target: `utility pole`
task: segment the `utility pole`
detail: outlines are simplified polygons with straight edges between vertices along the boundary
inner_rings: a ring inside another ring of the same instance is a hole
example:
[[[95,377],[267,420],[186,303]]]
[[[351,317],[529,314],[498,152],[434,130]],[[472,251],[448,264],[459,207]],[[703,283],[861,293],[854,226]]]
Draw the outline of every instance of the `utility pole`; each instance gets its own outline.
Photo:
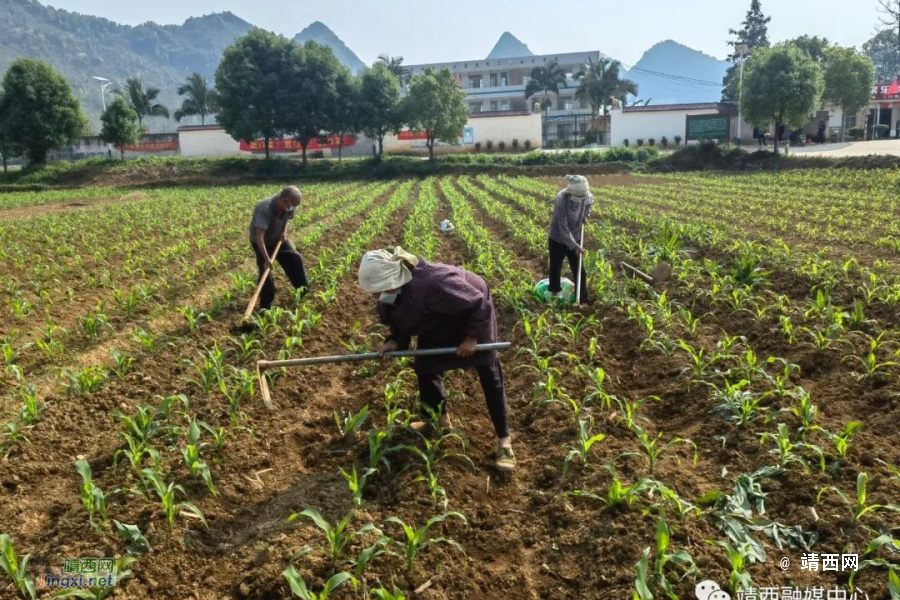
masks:
[[[108,87],[112,85],[111,81],[105,78],[97,76],[92,76],[92,80],[93,79],[101,83],[100,91],[102,107],[104,113],[106,112],[105,91]],[[111,145],[108,143],[107,145],[108,155],[111,155]]]
[[[749,47],[744,44],[736,46],[736,51],[740,59],[739,72],[739,109],[738,128],[737,145],[741,147],[742,141],[742,126],[743,122],[742,117],[742,101],[743,79],[743,69],[746,56],[749,52]]]

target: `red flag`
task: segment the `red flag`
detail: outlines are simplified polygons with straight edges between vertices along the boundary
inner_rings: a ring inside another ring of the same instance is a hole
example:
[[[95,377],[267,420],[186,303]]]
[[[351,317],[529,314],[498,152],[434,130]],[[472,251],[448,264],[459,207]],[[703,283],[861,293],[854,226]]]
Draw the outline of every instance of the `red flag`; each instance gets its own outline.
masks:
[[[893,84],[889,88],[886,93],[886,95],[895,95],[900,94],[900,80],[894,80]]]

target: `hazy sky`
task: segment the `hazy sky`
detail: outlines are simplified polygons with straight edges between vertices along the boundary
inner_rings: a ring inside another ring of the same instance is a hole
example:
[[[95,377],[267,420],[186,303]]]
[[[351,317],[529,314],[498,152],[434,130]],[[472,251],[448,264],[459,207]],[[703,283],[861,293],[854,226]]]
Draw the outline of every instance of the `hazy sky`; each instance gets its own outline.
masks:
[[[48,5],[107,18],[120,23],[135,24],[150,20],[163,24],[183,22],[187,17],[228,10],[253,24],[291,37],[316,19],[325,23],[366,63],[370,63],[381,53],[405,56],[406,64],[484,58],[504,30],[510,30],[536,54],[572,51],[597,50],[632,65],[646,50],[659,40],[672,39],[722,59],[726,57],[729,27],[737,28],[745,15],[751,0],[470,0],[233,0],[153,0],[145,3],[132,0],[44,0]],[[769,32],[772,42],[804,34],[824,36],[839,44],[860,46],[872,36],[877,20],[877,0],[762,0],[763,11],[772,17]]]

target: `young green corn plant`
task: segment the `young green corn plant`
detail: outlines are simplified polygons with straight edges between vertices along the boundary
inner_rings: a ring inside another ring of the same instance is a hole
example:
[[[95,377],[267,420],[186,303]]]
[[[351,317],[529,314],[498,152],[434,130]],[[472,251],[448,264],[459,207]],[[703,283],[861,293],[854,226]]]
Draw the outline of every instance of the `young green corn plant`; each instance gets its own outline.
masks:
[[[839,462],[845,460],[849,451],[852,438],[857,431],[862,428],[863,424],[861,421],[850,421],[841,432],[837,434],[830,432],[823,428],[817,427],[817,431],[821,431],[823,435],[831,441],[834,446],[835,452],[834,456],[835,460],[833,467],[835,473],[838,466]]]
[[[402,446],[397,446],[390,448],[386,446],[391,437],[391,432],[374,428],[369,430],[367,437],[369,452],[369,462],[368,466],[370,470],[378,470],[382,464],[390,473],[391,464],[387,457],[389,453],[398,450]]]
[[[81,494],[81,500],[88,513],[91,527],[97,531],[101,531],[101,525],[105,526],[107,523],[107,508],[105,495],[99,486],[95,485],[92,478],[92,471],[89,463],[85,460],[78,460],[75,464],[77,473],[82,477]],[[100,518],[100,525],[96,525],[94,518],[97,514]]]
[[[66,393],[70,394],[83,395],[96,392],[107,378],[108,374],[106,368],[100,365],[90,365],[82,369],[73,371],[67,369],[64,373],[65,378],[69,381],[65,388]]]
[[[820,501],[825,492],[832,491],[837,493],[844,503],[851,507],[851,513],[854,522],[858,523],[865,514],[872,512],[883,510],[894,512],[900,512],[900,506],[893,505],[867,504],[867,487],[868,477],[867,473],[861,472],[857,477],[855,505],[853,504],[843,492],[838,488],[834,486],[827,486],[819,490],[816,500],[817,505]]]
[[[406,596],[394,585],[391,591],[383,587],[371,590],[370,593],[376,600],[406,600]]]
[[[135,329],[133,337],[148,353],[154,353],[158,350],[160,339],[154,334],[139,327]]]
[[[291,590],[292,596],[305,600],[328,600],[334,591],[353,577],[350,573],[344,572],[337,573],[327,580],[320,592],[316,593],[311,591],[304,580],[292,565],[282,573]]]
[[[217,428],[205,422],[199,422],[200,426],[204,428],[213,438],[213,444],[217,457],[213,462],[220,462],[224,457],[224,447],[228,432],[225,428],[221,426]]]
[[[799,429],[801,439],[805,440],[808,433],[818,428],[814,423],[818,413],[818,409],[817,405],[813,404],[809,393],[803,388],[799,386],[795,390],[795,395],[799,400],[790,407],[790,412],[801,421],[801,425]]]
[[[112,518],[112,522],[119,536],[126,545],[126,551],[130,554],[145,554],[152,551],[152,547],[137,525],[124,524]]]
[[[37,596],[34,579],[27,574],[27,568],[31,555],[25,555],[20,562],[18,558],[10,537],[8,534],[0,534],[0,566],[10,579],[18,592],[19,596],[24,600],[36,600]]]
[[[334,420],[340,434],[343,438],[348,438],[361,429],[368,415],[369,409],[368,405],[366,405],[356,413],[348,413],[342,418],[335,410],[334,415]]]
[[[876,338],[870,338],[869,347],[868,352],[862,357],[855,354],[851,354],[843,358],[842,362],[852,361],[856,363],[861,369],[857,377],[861,381],[872,379],[876,379],[884,377],[892,367],[900,366],[900,363],[893,361],[887,361],[879,362],[877,355],[879,348],[883,345],[882,341],[882,337],[888,333],[886,329]]]
[[[586,498],[600,502],[610,508],[629,508],[639,499],[641,494],[654,488],[654,481],[647,479],[641,479],[630,485],[626,485],[618,477],[612,465],[604,465],[612,476],[612,481],[605,497],[594,493],[581,490],[574,490],[564,494],[568,496]]]
[[[230,381],[223,379],[219,381],[219,389],[225,397],[229,405],[229,417],[232,424],[237,425],[243,419],[243,414],[240,409],[241,403],[246,399],[252,398],[255,394],[256,378],[248,369],[242,368],[238,369],[229,365],[231,374]]]
[[[590,432],[594,425],[594,417],[589,415],[587,419],[580,419],[578,423],[578,437],[574,445],[567,446],[569,450],[563,462],[562,475],[564,480],[567,475],[573,459],[579,459],[583,468],[588,467],[590,450],[595,444],[604,440],[606,436],[600,433],[592,435]]]
[[[664,571],[668,565],[682,566],[685,571],[682,575],[681,580],[697,571],[697,568],[690,554],[684,550],[679,550],[669,553],[671,542],[671,531],[665,519],[664,511],[660,507],[659,512],[656,540],[656,553],[653,559],[654,566],[651,574],[649,566],[651,548],[644,549],[642,558],[636,567],[635,597],[641,600],[653,600],[652,590],[660,586],[669,598],[678,598]]]
[[[620,411],[622,424],[629,430],[634,429],[637,420],[648,421],[650,420],[638,414],[638,411],[648,402],[661,400],[658,396],[650,396],[634,401],[622,400],[616,397],[613,397]]]
[[[387,543],[399,549],[404,557],[407,572],[411,572],[416,558],[425,550],[432,545],[439,544],[446,544],[465,554],[463,546],[454,540],[444,537],[429,537],[429,532],[432,527],[451,517],[457,518],[468,524],[467,519],[459,512],[451,511],[428,519],[422,527],[417,528],[413,525],[408,524],[397,517],[389,517],[384,521],[402,526],[404,536],[400,539],[388,538]]]
[[[894,539],[892,535],[888,534],[882,534],[870,542],[866,548],[862,556],[857,569],[852,571],[848,584],[850,589],[854,589],[854,583],[856,578],[862,570],[871,567],[888,568],[888,588],[891,600],[895,600],[896,597],[900,597],[900,564],[895,564],[881,558],[864,558],[870,556],[880,548],[887,546],[888,550],[893,553],[900,551],[900,540]]]
[[[101,328],[107,328],[112,329],[112,326],[104,313],[105,307],[101,302],[96,308],[88,311],[79,321],[81,327],[89,338],[93,339],[99,336]]]
[[[356,538],[370,532],[374,532],[380,535],[380,531],[371,523],[355,531],[349,529],[350,523],[354,515],[353,511],[347,514],[333,526],[325,520],[319,512],[313,509],[308,509],[301,512],[290,515],[289,522],[293,522],[301,518],[309,519],[317,527],[322,531],[325,536],[332,566],[336,569],[345,557],[349,544]],[[297,554],[307,554],[312,548],[307,546]]]
[[[212,319],[208,314],[197,309],[191,306],[183,306],[177,308],[178,312],[182,314],[186,320],[190,332],[198,332],[204,320],[205,321],[210,322]]]
[[[764,371],[762,373],[771,385],[773,389],[765,393],[766,396],[774,396],[780,399],[785,398],[793,389],[791,382],[793,374],[799,372],[800,368],[798,365],[790,363],[781,358],[769,357],[766,362],[771,365],[779,361],[782,365],[782,371],[773,377]]]
[[[604,368],[588,366],[583,364],[578,367],[581,372],[590,379],[590,385],[584,390],[589,392],[584,398],[584,404],[588,404],[597,401],[603,407],[608,410],[610,409],[613,401],[619,400],[605,390],[606,373]]]
[[[19,387],[19,395],[22,401],[22,405],[20,409],[20,418],[24,426],[30,426],[39,420],[45,408],[45,404],[41,403],[37,400],[36,393],[34,385],[28,384]]]
[[[658,433],[656,437],[652,438],[644,429],[634,424],[632,430],[640,443],[644,456],[647,459],[650,476],[654,474],[655,467],[661,459],[663,455],[668,449],[677,444],[686,444],[694,449],[693,461],[695,466],[698,459],[697,448],[696,444],[689,439],[681,438],[675,438],[666,443],[662,443],[662,432]]]
[[[210,470],[208,466],[204,461],[200,460],[200,455],[201,451],[207,444],[198,442],[201,434],[199,425],[196,420],[192,420],[188,429],[188,444],[181,450],[185,463],[189,470],[191,477],[202,479],[206,485],[209,492],[216,498],[219,493],[213,482]]]
[[[252,361],[258,354],[261,350],[261,342],[253,334],[242,334],[240,338],[229,338],[235,352],[237,360],[242,363],[246,363]]]
[[[729,588],[736,594],[738,590],[751,588],[752,583],[750,575],[745,569],[750,551],[749,544],[740,544],[736,547],[728,542],[718,540],[710,542],[714,545],[721,547],[725,550],[727,559],[731,567],[731,571],[729,577]]]
[[[809,466],[806,460],[797,451],[801,449],[805,449],[813,451],[821,457],[823,451],[817,446],[801,442],[796,443],[791,440],[791,436],[788,427],[785,423],[779,423],[777,433],[766,432],[760,435],[760,446],[764,445],[767,440],[772,440],[776,446],[768,453],[778,456],[780,467],[786,467],[791,464],[799,464],[805,473],[809,471]]]
[[[363,493],[368,477],[377,471],[371,468],[367,469],[360,475],[358,472],[354,464],[350,473],[341,468],[339,469],[342,476],[347,483],[353,497],[354,506],[361,506],[364,502]]]
[[[111,348],[110,353],[116,364],[114,372],[120,379],[125,377],[137,361],[136,357],[125,354],[115,348]]]
[[[176,515],[180,513],[199,519],[204,525],[208,526],[205,517],[198,507],[189,502],[177,502],[176,494],[186,495],[184,488],[172,482],[166,485],[160,473],[153,469],[143,469],[144,480],[150,482],[159,499],[166,518],[169,530],[172,531]]]

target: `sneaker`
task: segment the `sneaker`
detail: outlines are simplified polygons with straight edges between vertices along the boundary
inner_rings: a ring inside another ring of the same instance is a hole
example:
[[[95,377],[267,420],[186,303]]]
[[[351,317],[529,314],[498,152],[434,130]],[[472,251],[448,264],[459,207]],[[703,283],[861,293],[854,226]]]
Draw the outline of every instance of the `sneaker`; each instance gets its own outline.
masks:
[[[509,472],[515,470],[517,463],[513,451],[511,447],[500,447],[497,452],[495,465],[498,470],[502,472]]]

